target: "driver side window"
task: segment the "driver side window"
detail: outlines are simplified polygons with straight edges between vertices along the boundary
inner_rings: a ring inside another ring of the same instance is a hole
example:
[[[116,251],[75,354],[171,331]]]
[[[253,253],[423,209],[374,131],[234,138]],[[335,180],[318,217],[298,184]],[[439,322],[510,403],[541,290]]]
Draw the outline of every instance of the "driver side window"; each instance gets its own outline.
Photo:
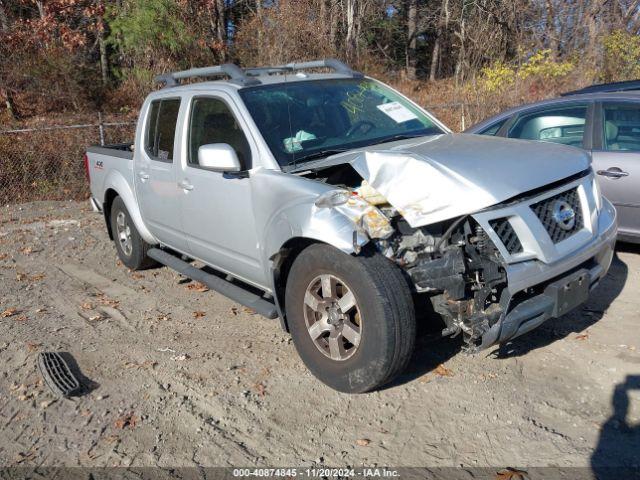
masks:
[[[189,165],[198,165],[198,149],[203,145],[219,143],[227,143],[235,150],[243,170],[251,169],[251,153],[249,144],[243,131],[232,112],[226,103],[220,99],[209,97],[195,97],[192,102],[189,126],[189,138],[188,161]]]

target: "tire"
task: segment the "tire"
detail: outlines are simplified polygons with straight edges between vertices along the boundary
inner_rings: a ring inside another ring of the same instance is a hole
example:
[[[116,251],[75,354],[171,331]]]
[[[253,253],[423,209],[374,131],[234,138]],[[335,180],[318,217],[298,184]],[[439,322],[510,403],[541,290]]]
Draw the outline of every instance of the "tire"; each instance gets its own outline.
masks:
[[[285,307],[289,329],[295,346],[302,360],[314,376],[333,389],[347,393],[363,393],[380,387],[390,382],[405,369],[412,355],[416,333],[415,311],[409,287],[399,268],[381,254],[370,252],[357,256],[348,255],[328,245],[314,244],[302,251],[293,263],[287,281],[285,295]]]
[[[147,251],[152,247],[143,240],[136,228],[126,207],[122,198],[118,196],[114,200],[112,205],[110,214],[111,230],[118,255],[123,264],[132,270],[143,270],[155,266],[156,262],[147,256]],[[125,239],[120,236],[124,228]],[[117,225],[120,220],[121,226]]]

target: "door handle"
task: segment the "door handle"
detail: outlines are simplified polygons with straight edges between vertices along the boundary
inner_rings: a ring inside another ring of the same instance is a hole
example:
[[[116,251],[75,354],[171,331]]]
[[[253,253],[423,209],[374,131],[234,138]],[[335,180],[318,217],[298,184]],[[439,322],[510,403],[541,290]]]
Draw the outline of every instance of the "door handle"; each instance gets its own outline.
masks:
[[[612,167],[612,168],[605,170],[599,170],[598,169],[597,174],[608,178],[613,178],[615,179],[629,176],[628,172],[623,171],[616,167]]]
[[[139,178],[143,181],[147,180],[151,177],[145,172],[139,172]]]
[[[190,191],[193,190],[194,186],[186,181],[180,181],[182,182],[178,182],[178,186],[184,190],[186,191]]]

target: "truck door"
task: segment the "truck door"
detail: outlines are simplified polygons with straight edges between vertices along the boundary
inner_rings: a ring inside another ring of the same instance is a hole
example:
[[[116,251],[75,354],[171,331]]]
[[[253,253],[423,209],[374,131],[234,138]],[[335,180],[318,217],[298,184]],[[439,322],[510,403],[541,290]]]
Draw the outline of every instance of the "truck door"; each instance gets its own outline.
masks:
[[[134,163],[134,178],[137,199],[146,225],[155,237],[163,243],[180,251],[186,251],[187,243],[182,233],[182,225],[180,217],[180,199],[183,191],[177,186],[174,159],[175,146],[180,144],[176,130],[181,102],[180,98],[162,98],[151,102],[146,111],[146,118],[141,118],[144,122],[143,140],[144,144],[136,149],[138,154]]]
[[[195,96],[191,98],[187,130],[178,182],[182,189],[182,212],[184,232],[188,240],[190,254],[207,263],[251,283],[263,287],[267,284],[261,264],[251,194],[251,176],[211,171],[199,166],[198,159],[198,148],[203,145],[217,143],[226,143],[234,148],[244,171],[248,172],[252,165],[252,149],[233,101],[221,92],[219,95]]]
[[[618,222],[621,235],[640,236],[640,103],[630,102],[613,102],[602,104],[598,115],[598,121],[595,125],[594,140],[597,139],[592,153],[593,161],[593,169],[596,173],[603,195],[613,203],[618,213]]]

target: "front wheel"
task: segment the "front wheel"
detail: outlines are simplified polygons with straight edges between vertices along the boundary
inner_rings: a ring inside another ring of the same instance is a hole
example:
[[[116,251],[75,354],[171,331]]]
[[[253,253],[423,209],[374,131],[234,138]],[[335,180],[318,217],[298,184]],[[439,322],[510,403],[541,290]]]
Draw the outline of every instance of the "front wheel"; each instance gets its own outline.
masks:
[[[289,328],[298,353],[309,370],[324,383],[337,390],[348,393],[366,392],[388,383],[404,370],[412,354],[415,340],[415,312],[409,288],[399,268],[377,252],[353,257],[327,245],[316,244],[303,250],[293,264],[286,284],[285,305]]]
[[[157,264],[154,260],[147,256],[147,251],[152,247],[143,240],[136,228],[134,223],[121,197],[117,196],[114,200],[110,211],[111,230],[118,255],[123,264],[132,270],[140,270],[152,267]]]

